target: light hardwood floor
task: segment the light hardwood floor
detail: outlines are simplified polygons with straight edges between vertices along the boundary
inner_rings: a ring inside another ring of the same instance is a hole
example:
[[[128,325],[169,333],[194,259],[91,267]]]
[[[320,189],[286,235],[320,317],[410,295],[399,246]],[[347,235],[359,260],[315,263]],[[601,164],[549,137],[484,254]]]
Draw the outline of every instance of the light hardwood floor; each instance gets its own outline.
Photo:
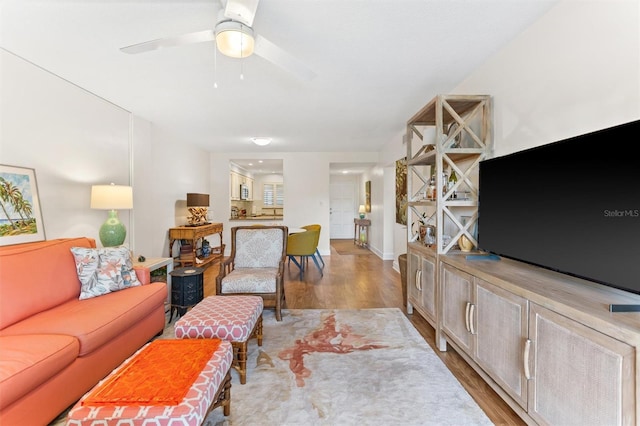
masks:
[[[292,263],[285,267],[285,282],[286,308],[294,309],[327,308],[344,309],[383,308],[398,307],[406,313],[406,309],[403,305],[400,274],[392,269],[393,260],[381,260],[377,255],[342,255],[337,252],[334,246],[345,243],[345,240],[332,241],[331,256],[323,256],[325,261],[324,276],[320,275],[315,265],[310,261],[304,279],[300,280],[298,268]],[[526,425],[511,409],[455,351],[450,349],[446,352],[441,352],[436,349],[434,342],[435,334],[433,328],[418,314],[406,315],[419,332],[492,421],[497,425]],[[204,275],[204,296],[215,295],[215,279],[220,267],[215,264],[207,268]]]

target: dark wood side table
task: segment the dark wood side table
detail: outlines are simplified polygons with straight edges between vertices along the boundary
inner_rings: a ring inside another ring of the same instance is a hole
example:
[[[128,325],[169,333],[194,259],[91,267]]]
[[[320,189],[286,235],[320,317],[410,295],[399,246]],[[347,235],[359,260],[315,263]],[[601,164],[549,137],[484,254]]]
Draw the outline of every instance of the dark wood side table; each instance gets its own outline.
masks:
[[[372,222],[368,219],[364,219],[354,218],[354,244],[358,245],[367,249],[369,245],[368,242],[368,229]],[[359,235],[363,232],[364,238]]]
[[[171,299],[171,308],[170,323],[173,317],[174,309],[176,310],[177,316],[183,316],[186,312],[188,308],[193,306],[203,300],[203,278],[204,268],[194,267],[187,267],[174,269],[170,274],[172,278]]]

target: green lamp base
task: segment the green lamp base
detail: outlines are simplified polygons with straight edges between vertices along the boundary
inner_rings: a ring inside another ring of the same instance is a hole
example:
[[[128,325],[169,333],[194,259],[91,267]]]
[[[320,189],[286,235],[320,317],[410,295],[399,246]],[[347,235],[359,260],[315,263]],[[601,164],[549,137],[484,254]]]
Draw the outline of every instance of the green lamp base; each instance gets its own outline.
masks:
[[[110,210],[108,218],[101,227],[99,231],[99,237],[101,242],[104,247],[111,247],[123,245],[126,235],[126,228],[120,221],[116,210]]]
[[[360,219],[364,219],[365,218],[365,214],[364,213],[360,213],[359,215]]]

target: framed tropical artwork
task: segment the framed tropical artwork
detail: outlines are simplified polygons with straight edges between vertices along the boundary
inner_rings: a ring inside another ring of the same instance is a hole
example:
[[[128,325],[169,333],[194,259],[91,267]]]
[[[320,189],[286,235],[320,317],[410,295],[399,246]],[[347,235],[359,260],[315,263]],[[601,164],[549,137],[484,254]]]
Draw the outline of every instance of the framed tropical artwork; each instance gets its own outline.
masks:
[[[45,234],[38,194],[35,169],[4,165],[0,165],[0,246],[10,245],[45,240]]]

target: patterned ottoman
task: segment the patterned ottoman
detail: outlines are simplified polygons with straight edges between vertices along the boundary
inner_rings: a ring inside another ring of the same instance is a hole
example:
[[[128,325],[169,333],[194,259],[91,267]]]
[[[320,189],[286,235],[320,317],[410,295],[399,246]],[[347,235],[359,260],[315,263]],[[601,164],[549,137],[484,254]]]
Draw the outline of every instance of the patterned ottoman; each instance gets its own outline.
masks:
[[[201,425],[210,411],[222,405],[225,417],[230,414],[230,391],[231,385],[230,368],[233,356],[233,350],[230,343],[222,340],[211,340],[211,345],[196,345],[195,341],[158,339],[144,346],[82,397],[68,413],[67,425],[117,426],[122,425],[152,425],[156,426],[175,425]]]
[[[175,336],[180,339],[207,338],[218,338],[231,342],[234,352],[233,367],[239,372],[241,385],[246,383],[247,344],[250,337],[256,337],[258,345],[262,347],[262,323],[263,299],[258,296],[209,296],[195,306],[175,323]]]

